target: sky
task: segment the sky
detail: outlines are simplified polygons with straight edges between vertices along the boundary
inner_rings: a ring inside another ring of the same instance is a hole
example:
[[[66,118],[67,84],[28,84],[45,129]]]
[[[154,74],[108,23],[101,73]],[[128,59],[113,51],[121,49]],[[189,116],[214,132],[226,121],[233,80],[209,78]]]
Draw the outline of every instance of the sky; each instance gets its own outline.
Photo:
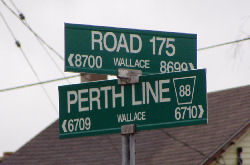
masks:
[[[190,1],[178,0],[173,1],[167,0],[97,0],[93,0],[89,1],[85,0],[13,0],[5,0],[6,4],[12,8],[15,12],[21,11],[25,16],[28,23],[34,31],[38,34],[63,57],[64,55],[64,23],[70,23],[94,25],[161,31],[189,33],[197,34],[197,48],[203,48],[208,46],[220,44],[244,38],[250,37],[250,1],[246,0],[188,0]],[[68,80],[54,82],[40,86],[35,86],[8,91],[0,92],[0,156],[5,152],[10,151],[14,152],[59,118],[58,86],[68,84],[81,82],[79,78],[74,78]],[[248,85],[250,84],[250,55],[248,50],[250,49],[250,39],[243,42],[221,46],[197,52],[198,65],[198,69],[207,68],[207,88],[208,92],[213,92]],[[6,20],[16,38],[20,41],[22,48],[38,76],[41,81],[46,81],[76,74],[64,72],[64,61],[49,49],[44,50],[34,35],[0,2],[0,11]],[[0,17],[0,73],[1,77],[0,86],[0,90],[4,89],[38,82],[37,78],[32,71],[21,52],[16,46],[12,36],[8,30],[3,20]],[[51,102],[45,94],[44,89],[46,90]]]

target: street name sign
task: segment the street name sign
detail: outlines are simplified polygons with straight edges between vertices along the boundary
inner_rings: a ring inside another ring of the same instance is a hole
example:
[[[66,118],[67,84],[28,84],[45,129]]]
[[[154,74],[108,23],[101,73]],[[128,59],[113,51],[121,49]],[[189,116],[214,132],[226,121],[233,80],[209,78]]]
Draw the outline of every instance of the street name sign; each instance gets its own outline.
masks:
[[[197,34],[191,34],[166,32],[142,30],[119,28],[95,26],[87,25],[71,24],[65,23],[65,71],[76,72],[81,72],[117,75],[118,68],[141,70],[144,75],[155,73],[165,73],[185,71],[192,70],[197,68]]]
[[[100,81],[71,85],[59,86],[59,122],[60,138],[65,138],[97,135],[101,134],[120,133],[123,125],[136,124],[136,131],[153,129],[180,126],[203,124],[207,124],[207,103],[206,80],[206,74],[204,69],[183,72],[179,72],[164,74],[144,75],[139,77],[139,82],[135,84],[123,85],[118,85],[118,80],[110,80]]]

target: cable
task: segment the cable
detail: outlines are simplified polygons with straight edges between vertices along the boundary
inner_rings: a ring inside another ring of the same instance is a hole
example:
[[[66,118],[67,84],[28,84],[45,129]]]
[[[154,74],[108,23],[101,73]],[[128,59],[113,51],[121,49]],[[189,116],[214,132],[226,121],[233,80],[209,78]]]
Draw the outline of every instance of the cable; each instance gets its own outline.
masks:
[[[0,92],[5,92],[14,90],[24,88],[35,86],[39,85],[46,84],[59,81],[63,80],[68,79],[79,77],[80,77],[79,73],[78,75],[76,75],[65,77],[54,79],[49,80],[45,81],[40,81],[42,82],[28,84],[14,87],[2,89],[0,89]]]
[[[17,47],[21,50],[22,54],[23,55],[25,59],[32,71],[36,78],[38,82],[42,82],[41,81],[37,73],[32,65],[29,60],[27,56],[24,52],[21,46]],[[41,85],[41,86],[49,101],[53,107],[53,108],[58,115],[57,109],[55,105],[52,100],[47,91],[43,85]]]
[[[14,14],[17,18],[21,20],[21,21],[33,34],[40,39],[42,43],[43,43],[56,54],[60,57],[59,58],[63,60],[63,57],[50,46],[36,33],[33,30],[29,25],[24,22],[23,21],[20,17],[20,16],[17,15],[4,1],[5,0],[1,0],[2,2],[6,7],[7,8],[11,11],[10,12]],[[202,48],[198,48],[197,51],[201,51],[217,47],[222,46],[223,46],[236,43],[248,40],[250,39],[250,37],[246,37],[248,38],[245,38],[238,40],[233,41],[220,44],[210,46]],[[13,3],[12,0],[11,2]],[[15,6],[14,4],[13,6]]]
[[[21,13],[18,9],[16,5],[14,4],[12,0],[9,0],[14,7],[18,12],[19,13]]]
[[[38,38],[37,39],[41,46],[44,50],[48,56],[55,65],[55,66],[59,72],[60,72],[63,77],[66,77],[64,73],[62,72],[60,68],[56,62],[52,57],[46,48],[41,42]],[[67,78],[66,80],[70,85],[71,83]]]
[[[27,56],[24,52],[22,48],[20,47],[22,46],[17,47],[21,50],[22,54],[23,55],[25,59],[32,71],[36,78],[38,82],[42,82],[41,81],[37,73],[32,65],[29,60]],[[53,107],[53,108],[58,115],[57,107],[56,109],[56,107],[52,100],[47,91],[43,85],[41,85],[41,86],[49,101]]]
[[[29,29],[33,34],[35,37],[36,37],[44,44],[52,51],[62,60],[64,60],[62,56],[54,49],[48,44],[34,31],[27,23],[28,22],[23,21],[25,17],[24,17],[22,13],[19,15],[18,15],[6,4],[4,0],[1,0],[1,1],[8,10],[14,15],[23,23],[25,27]]]
[[[24,52],[21,46],[17,47],[21,50],[22,54],[23,55],[25,59],[32,71],[36,78],[37,78],[38,82],[42,82],[41,81],[37,73],[32,65],[29,60],[27,56]],[[43,85],[41,85],[41,86],[49,101],[53,107],[56,113],[58,114],[57,109],[55,105],[52,100],[47,91]]]
[[[57,63],[55,61],[51,56],[50,54],[40,39],[36,36],[34,37],[36,38],[38,42],[44,50],[45,52],[53,63],[54,63],[55,67],[56,67],[63,77],[65,77],[65,75],[61,70]],[[30,25],[28,23],[25,18],[24,14],[19,10],[12,0],[10,0],[10,1],[16,10],[19,14],[19,19],[27,25],[31,29]],[[67,79],[66,79],[69,84],[71,84],[69,80]],[[17,15],[13,10],[12,10],[15,15]]]
[[[24,88],[36,85],[39,85],[44,83],[44,84],[56,81],[58,81],[71,78],[80,77],[80,75],[76,75],[78,76],[72,76],[63,78],[55,79],[54,79],[40,83],[29,84],[15,87],[3,89],[0,90],[0,92],[4,92],[6,91],[13,90],[21,88]],[[214,48],[214,47],[226,45],[230,44],[237,43],[244,41],[249,40],[250,38],[244,38],[246,39],[237,40],[225,43],[219,44],[212,46],[210,46],[202,48],[197,49],[197,51],[201,51],[207,49]]]
[[[193,150],[203,156],[206,156],[203,152],[195,148],[194,148],[187,143],[180,140],[175,137],[169,133],[165,131],[162,129],[161,130],[163,133],[171,138],[176,141],[183,144],[185,146]]]
[[[58,53],[43,40],[40,36],[35,33],[27,23],[27,20],[26,23],[23,21],[25,19],[20,18],[22,13],[21,12],[19,16],[3,1],[5,0],[1,0],[4,5],[10,10],[10,12],[16,16],[36,37],[41,42],[45,44],[48,48],[58,55],[59,55],[59,58],[63,60],[63,59],[59,53]],[[232,44],[237,43],[248,40],[250,39],[250,37],[246,37],[248,38],[245,38],[229,42],[219,44],[205,47],[197,49],[197,51],[201,51],[217,47]],[[30,84],[14,87],[0,90],[0,92],[2,92],[16,89],[23,88],[31,86],[43,84],[43,83],[33,83],[35,84]],[[45,83],[49,82],[58,81],[71,78],[71,77],[64,77],[66,78],[61,78],[47,81],[43,82]],[[17,41],[14,36],[13,33],[9,27],[6,23],[5,19],[3,19],[7,27],[12,35],[13,38]],[[11,0],[11,2],[16,9],[16,10],[20,12],[13,2]],[[72,76],[72,79],[73,78],[78,76]],[[57,65],[55,66],[59,68]],[[55,63],[54,59],[53,62]],[[18,44],[18,42],[15,43]],[[2,18],[2,15],[1,16]]]
[[[232,41],[219,44],[215,45],[209,46],[202,48],[197,49],[197,51],[201,51],[213,48],[227,45],[237,43],[248,40],[250,40],[250,37],[246,37],[248,38],[245,38],[237,40]]]
[[[36,78],[37,78],[38,82],[40,82],[40,79],[34,68],[30,62],[27,56],[24,52],[19,41],[16,38],[13,32],[5,19],[2,13],[0,12],[1,17],[3,20],[5,24],[12,36],[15,40],[16,45],[20,50],[23,56],[31,69]],[[57,109],[49,95],[47,91],[43,85],[41,85],[41,86],[49,101],[53,107],[56,113],[58,114],[58,113]]]
[[[81,75],[74,75],[76,76],[72,76],[66,77],[65,76],[62,78],[54,79],[42,82],[40,81],[37,83],[29,84],[15,87],[3,89],[0,90],[0,92],[3,92],[12,90],[22,88],[38,85],[44,84],[57,81],[70,79],[71,78],[79,77]],[[15,41],[15,42],[17,46],[17,47],[21,47],[21,44],[20,43],[16,38],[13,32],[9,26],[5,18],[1,12],[0,11],[0,15],[4,23],[11,34],[11,35]],[[37,76],[36,72],[34,72],[34,69],[29,61],[25,55],[24,56],[25,58],[35,75]],[[22,53],[24,53],[22,49],[21,48]],[[57,64],[56,66],[58,66]],[[55,64],[55,61],[54,62]]]
[[[1,12],[0,10],[0,15],[3,21],[10,33],[14,40],[17,41],[17,39],[16,39],[14,34],[10,27],[9,26],[5,18]]]

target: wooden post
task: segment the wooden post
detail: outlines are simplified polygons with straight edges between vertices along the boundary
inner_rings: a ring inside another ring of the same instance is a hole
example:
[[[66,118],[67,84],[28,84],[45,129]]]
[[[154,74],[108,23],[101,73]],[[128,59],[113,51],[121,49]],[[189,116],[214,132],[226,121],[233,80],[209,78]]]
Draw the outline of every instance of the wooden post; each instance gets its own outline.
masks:
[[[81,73],[81,82],[87,82],[94,81],[103,80],[107,80],[107,75],[93,74]]]

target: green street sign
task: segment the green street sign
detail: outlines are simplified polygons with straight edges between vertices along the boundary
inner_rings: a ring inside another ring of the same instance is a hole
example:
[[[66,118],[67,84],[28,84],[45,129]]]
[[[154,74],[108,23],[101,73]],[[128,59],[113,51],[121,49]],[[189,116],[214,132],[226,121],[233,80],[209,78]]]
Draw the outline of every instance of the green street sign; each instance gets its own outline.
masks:
[[[85,25],[71,24],[65,23],[65,71],[76,72],[82,72],[102,74],[110,74],[117,75],[118,68],[141,70],[144,75],[155,73],[166,73],[193,70],[197,68],[197,38],[196,34],[191,34],[167,32],[140,30],[120,28],[106,27]]]
[[[60,138],[65,138],[115,133],[121,133],[121,125],[136,124],[136,131],[163,128],[169,127],[184,126],[200,124],[207,124],[207,103],[206,80],[206,74],[204,69],[184,72],[180,72],[165,74],[158,74],[142,76],[140,78],[139,83],[127,85],[118,85],[118,80],[110,80],[93,82],[71,85],[59,86],[59,122]]]

